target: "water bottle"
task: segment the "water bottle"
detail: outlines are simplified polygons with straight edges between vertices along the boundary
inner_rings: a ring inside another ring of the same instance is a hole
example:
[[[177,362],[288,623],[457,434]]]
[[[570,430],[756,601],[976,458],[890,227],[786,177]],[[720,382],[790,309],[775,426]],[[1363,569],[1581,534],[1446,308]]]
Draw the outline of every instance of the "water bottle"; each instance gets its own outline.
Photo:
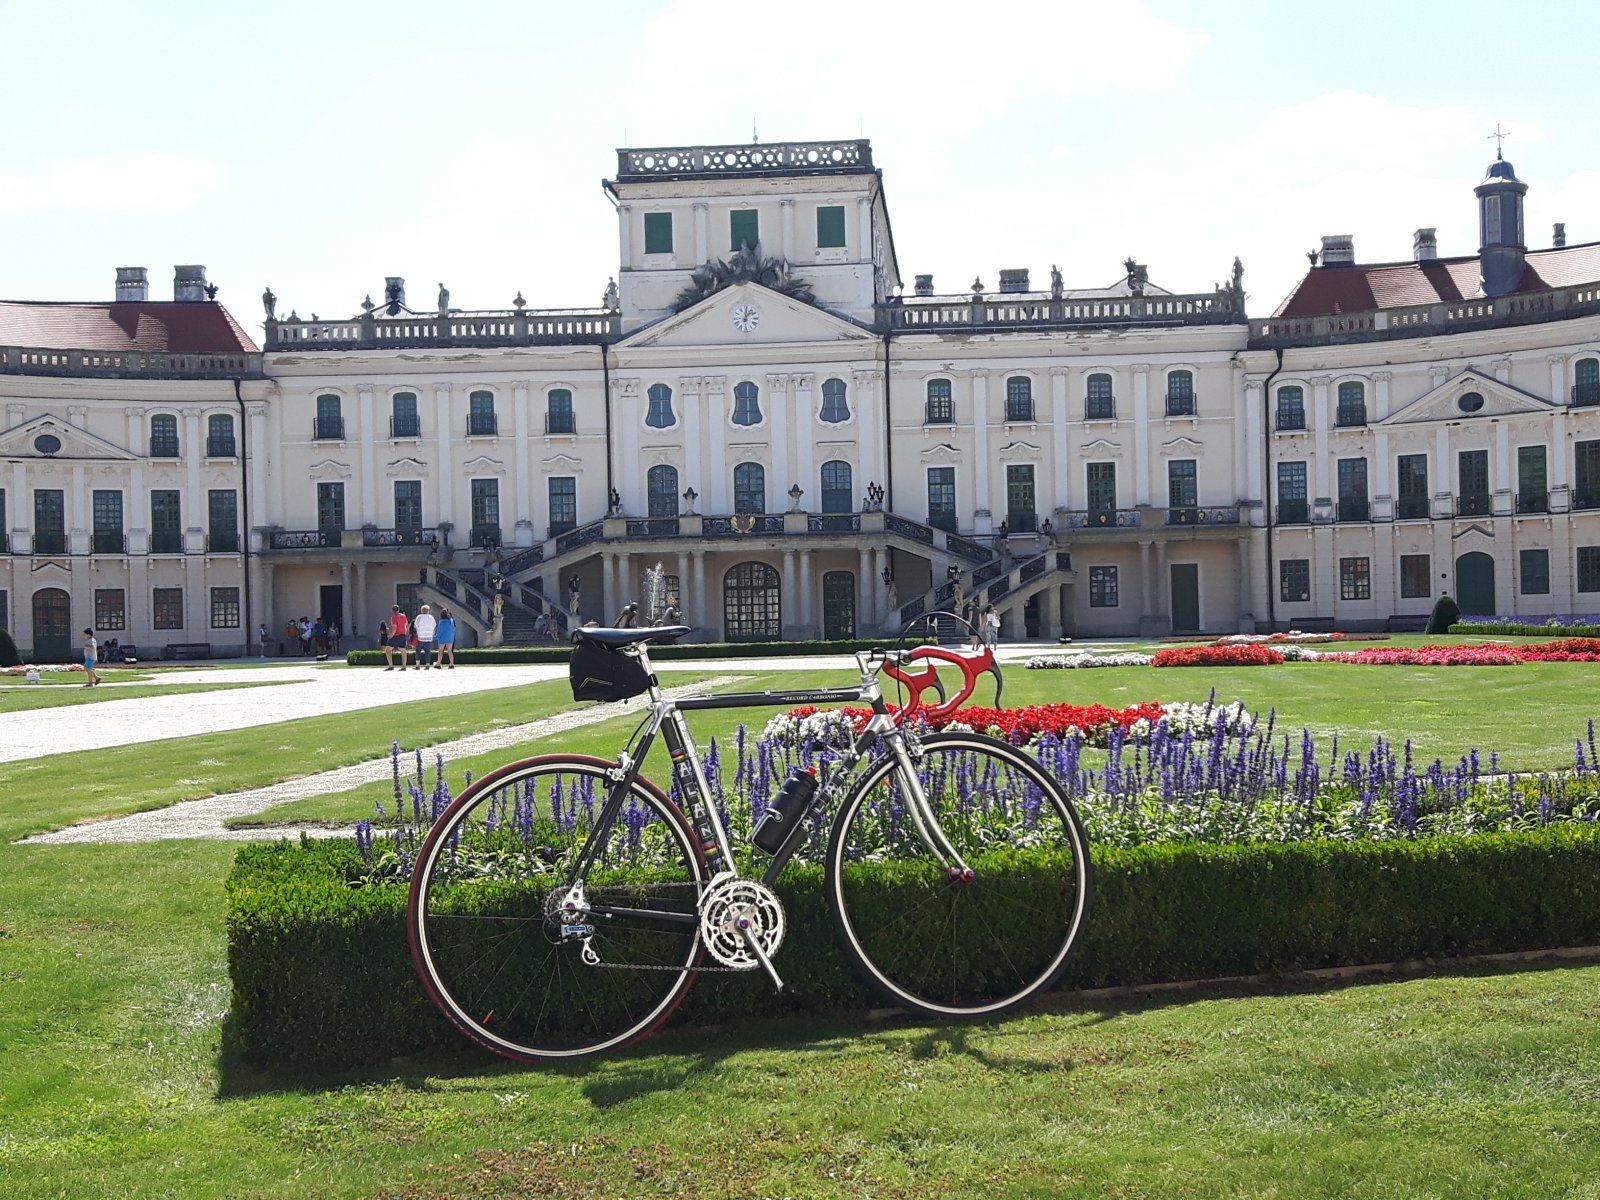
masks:
[[[791,769],[783,785],[753,833],[752,843],[765,854],[775,854],[782,846],[793,826],[805,815],[818,788],[816,767],[797,767]]]

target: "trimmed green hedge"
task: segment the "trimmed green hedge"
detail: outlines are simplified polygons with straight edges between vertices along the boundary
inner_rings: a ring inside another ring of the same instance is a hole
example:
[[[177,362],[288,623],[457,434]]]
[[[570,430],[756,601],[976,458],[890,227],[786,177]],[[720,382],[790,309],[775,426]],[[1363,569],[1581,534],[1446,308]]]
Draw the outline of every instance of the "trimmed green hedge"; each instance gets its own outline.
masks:
[[[1481,622],[1477,623],[1456,623],[1449,626],[1448,633],[1455,635],[1497,635],[1532,636],[1550,639],[1581,638],[1600,638],[1600,625],[1566,625],[1512,622]]]
[[[1384,842],[1150,846],[1095,850],[1096,892],[1089,925],[1063,988],[1122,985],[1288,969],[1382,962],[1415,957],[1528,950],[1600,943],[1600,829],[1571,823],[1532,833]],[[349,841],[243,846],[228,882],[228,956],[234,996],[224,1035],[229,1049],[248,1063],[327,1071],[371,1064],[426,1050],[472,1053],[427,1000],[413,971],[403,924],[405,890],[400,886],[350,887],[361,862]],[[677,1019],[704,1023],[783,1013],[864,1007],[880,1003],[857,982],[835,944],[819,867],[791,866],[778,886],[789,915],[789,933],[777,962],[788,987],[776,994],[763,974],[704,974],[690,992]]]
[[[738,643],[694,643],[651,646],[651,659],[745,658],[848,654],[864,650],[891,648],[897,644],[898,635],[883,638],[823,641]],[[456,658],[463,665],[490,665],[567,662],[572,648],[564,642],[553,646],[471,648],[456,651]],[[357,650],[346,653],[347,664],[354,666],[383,666],[387,662],[383,650]],[[907,645],[932,644],[932,638],[907,639]]]

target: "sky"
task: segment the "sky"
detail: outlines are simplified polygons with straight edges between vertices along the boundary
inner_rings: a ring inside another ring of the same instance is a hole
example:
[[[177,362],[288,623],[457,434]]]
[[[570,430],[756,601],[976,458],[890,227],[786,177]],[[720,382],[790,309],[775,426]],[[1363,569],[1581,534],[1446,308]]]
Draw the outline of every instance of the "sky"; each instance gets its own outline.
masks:
[[[9,119],[0,173],[0,298],[110,300],[116,266],[147,266],[154,298],[170,298],[173,264],[204,263],[233,314],[258,334],[264,286],[302,316],[347,317],[392,274],[407,277],[411,300],[429,305],[441,281],[459,308],[506,308],[519,290],[533,307],[593,307],[616,269],[616,216],[599,183],[616,170],[615,148],[867,136],[882,170],[903,277],[932,272],[940,293],[996,286],[1000,268],[1028,267],[1039,284],[1058,263],[1069,287],[1114,283],[1130,255],[1169,291],[1210,290],[1241,257],[1252,316],[1270,313],[1301,275],[1322,234],[1353,234],[1358,261],[1406,260],[1417,226],[1437,226],[1441,255],[1476,251],[1473,188],[1494,156],[1493,127],[1510,130],[1504,151],[1526,183],[1530,246],[1548,246],[1552,221],[1565,221],[1570,242],[1600,240],[1600,113],[1591,86],[1600,4],[1460,0],[1393,3],[966,2],[761,4],[755,0],[615,0],[601,5],[485,0],[438,3],[24,3],[9,2],[0,101]]]

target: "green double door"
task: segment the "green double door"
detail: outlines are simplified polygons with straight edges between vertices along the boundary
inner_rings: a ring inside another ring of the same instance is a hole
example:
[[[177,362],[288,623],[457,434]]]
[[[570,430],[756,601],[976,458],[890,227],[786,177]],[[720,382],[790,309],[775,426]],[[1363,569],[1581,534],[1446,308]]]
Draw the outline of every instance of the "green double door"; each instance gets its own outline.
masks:
[[[41,662],[58,662],[70,660],[73,651],[70,615],[70,601],[67,591],[55,588],[43,588],[34,593],[32,605],[33,611],[33,660]]]
[[[1491,615],[1496,612],[1495,599],[1494,559],[1488,554],[1480,551],[1463,554],[1456,559],[1456,598],[1461,613],[1465,615]]]
[[[1198,565],[1194,563],[1171,563],[1170,570],[1172,626],[1175,633],[1198,632],[1200,628],[1200,614],[1198,580]]]

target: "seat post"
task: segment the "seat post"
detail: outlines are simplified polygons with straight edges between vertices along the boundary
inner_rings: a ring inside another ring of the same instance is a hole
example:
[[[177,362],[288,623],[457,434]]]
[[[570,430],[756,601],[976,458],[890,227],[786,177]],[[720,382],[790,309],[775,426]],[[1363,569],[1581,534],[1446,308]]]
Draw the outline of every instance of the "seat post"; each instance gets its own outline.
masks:
[[[658,702],[661,698],[659,684],[648,655],[648,643],[642,642],[637,644],[636,649],[641,665],[645,671],[649,681],[648,694],[652,703]]]

